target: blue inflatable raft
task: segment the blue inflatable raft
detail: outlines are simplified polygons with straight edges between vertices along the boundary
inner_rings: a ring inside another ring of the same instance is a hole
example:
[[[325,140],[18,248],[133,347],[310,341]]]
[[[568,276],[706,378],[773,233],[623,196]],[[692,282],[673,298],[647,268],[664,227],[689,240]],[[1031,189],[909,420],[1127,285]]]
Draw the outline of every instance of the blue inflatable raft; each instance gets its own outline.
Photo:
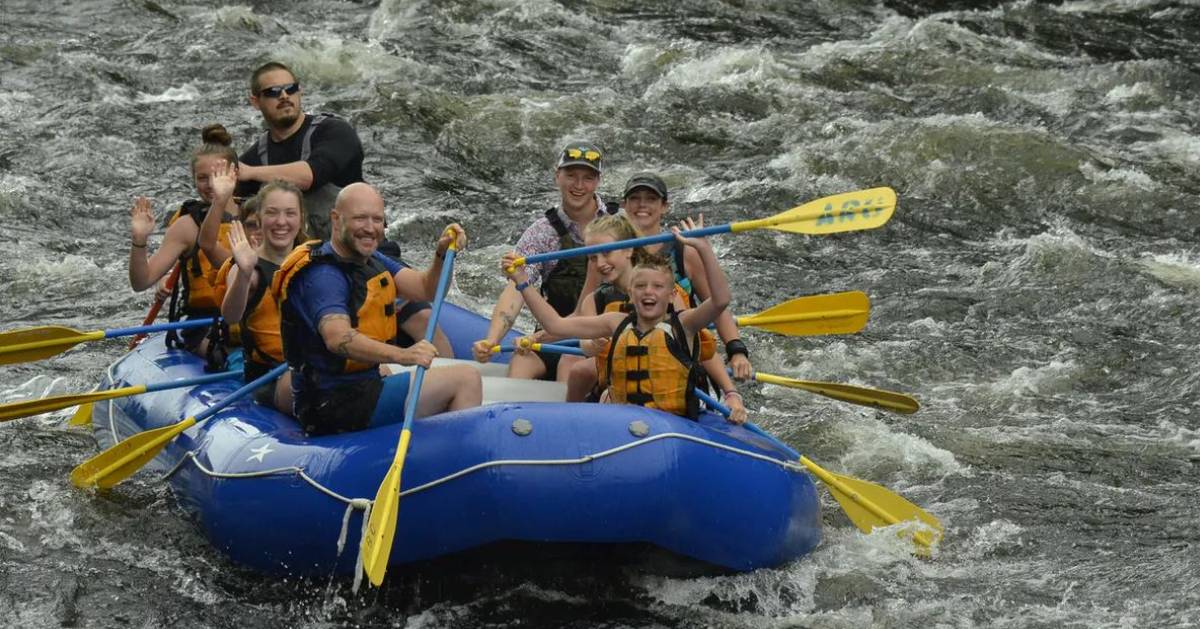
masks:
[[[416,420],[407,457],[391,566],[438,557],[504,540],[553,543],[649,543],[683,556],[738,571],[778,565],[810,552],[820,541],[819,499],[812,480],[779,443],[707,413],[696,422],[636,406],[564,403],[562,384],[503,379],[503,365],[479,365],[485,376],[484,406]],[[355,433],[309,438],[291,418],[245,399],[181,434],[147,467],[167,477],[182,504],[192,511],[212,544],[239,563],[267,573],[289,576],[354,574],[365,513],[395,454],[401,423]],[[134,433],[175,423],[219,401],[241,383],[227,380],[185,389],[166,390],[96,404],[92,420],[102,448]],[[149,339],[109,368],[104,388],[202,376],[202,361],[186,352],[167,349],[161,336]],[[483,336],[486,320],[447,303],[441,318],[459,356],[469,356],[470,341]]]

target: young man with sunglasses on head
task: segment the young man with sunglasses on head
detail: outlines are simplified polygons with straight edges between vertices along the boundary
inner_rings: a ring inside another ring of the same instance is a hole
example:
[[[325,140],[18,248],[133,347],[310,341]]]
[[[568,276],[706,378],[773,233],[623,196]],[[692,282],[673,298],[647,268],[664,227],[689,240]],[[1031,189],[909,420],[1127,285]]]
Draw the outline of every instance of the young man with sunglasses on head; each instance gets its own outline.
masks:
[[[594,219],[603,214],[616,214],[619,210],[618,204],[606,205],[596,191],[600,181],[603,157],[600,147],[586,141],[571,141],[559,153],[553,178],[559,193],[559,202],[540,217],[522,234],[514,250],[523,257],[578,247],[584,244],[584,228]],[[540,282],[540,292],[562,317],[573,312],[587,276],[587,257],[580,256],[563,260],[545,262],[527,267],[528,283],[536,285]],[[478,362],[487,362],[491,356],[491,347],[497,344],[512,327],[525,303],[517,287],[510,283],[502,292],[493,313],[487,336],[473,345],[473,354]],[[557,377],[559,354],[520,352],[512,357],[508,377],[530,379],[565,380],[567,370]]]
[[[363,149],[357,133],[347,121],[331,114],[310,115],[303,112],[301,85],[289,68],[282,63],[269,62],[256,69],[252,74],[250,104],[261,112],[267,130],[240,158],[238,196],[251,197],[262,184],[278,179],[289,181],[304,191],[308,219],[307,234],[326,241],[330,235],[329,213],[341,188],[362,180]]]

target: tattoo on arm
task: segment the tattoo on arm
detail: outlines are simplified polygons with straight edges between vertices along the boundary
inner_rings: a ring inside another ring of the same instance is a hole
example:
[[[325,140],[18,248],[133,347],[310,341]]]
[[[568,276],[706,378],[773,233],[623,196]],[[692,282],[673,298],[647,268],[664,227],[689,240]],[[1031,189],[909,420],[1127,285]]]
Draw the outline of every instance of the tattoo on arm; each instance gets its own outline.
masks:
[[[344,357],[349,357],[348,348],[349,344],[353,341],[354,337],[358,334],[356,330],[350,329],[345,334],[341,342],[337,346],[333,352]]]
[[[318,322],[317,326],[319,335],[324,338],[324,332],[325,326],[333,322],[341,320],[349,324],[350,320],[349,316],[344,314],[328,314],[322,317]],[[333,351],[339,355],[346,356],[345,352],[346,348],[357,333],[352,327],[343,337],[337,346]]]

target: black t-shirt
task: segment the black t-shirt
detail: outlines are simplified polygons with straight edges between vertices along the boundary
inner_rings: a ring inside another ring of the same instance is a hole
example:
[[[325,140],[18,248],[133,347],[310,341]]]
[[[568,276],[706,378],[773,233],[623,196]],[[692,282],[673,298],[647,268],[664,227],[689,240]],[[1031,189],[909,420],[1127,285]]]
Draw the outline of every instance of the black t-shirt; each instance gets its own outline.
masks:
[[[354,128],[343,119],[328,115],[314,130],[310,141],[311,151],[306,160],[313,172],[313,183],[309,190],[316,190],[328,183],[341,187],[363,180],[362,174],[363,152],[361,142]],[[298,130],[282,142],[268,141],[268,164],[281,165],[301,160],[304,139],[313,123],[314,115],[305,114],[305,120]],[[259,155],[258,139],[240,157],[241,162],[253,166],[262,165]],[[254,181],[239,182],[235,195],[243,197],[251,196],[257,192],[262,183]]]

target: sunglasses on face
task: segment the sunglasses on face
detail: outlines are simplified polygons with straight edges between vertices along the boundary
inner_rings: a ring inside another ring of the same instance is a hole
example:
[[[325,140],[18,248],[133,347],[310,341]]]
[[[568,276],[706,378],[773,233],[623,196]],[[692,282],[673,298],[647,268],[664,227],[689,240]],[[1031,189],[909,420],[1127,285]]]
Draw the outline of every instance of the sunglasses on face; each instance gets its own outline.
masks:
[[[589,150],[585,151],[578,148],[569,148],[564,151],[564,156],[571,159],[579,159],[581,158],[589,162],[595,163],[601,158],[601,154],[594,150]]]
[[[299,82],[294,82],[289,84],[274,86],[260,90],[259,95],[261,97],[276,99],[281,97],[285,93],[290,96],[295,94],[300,90],[300,86]]]

